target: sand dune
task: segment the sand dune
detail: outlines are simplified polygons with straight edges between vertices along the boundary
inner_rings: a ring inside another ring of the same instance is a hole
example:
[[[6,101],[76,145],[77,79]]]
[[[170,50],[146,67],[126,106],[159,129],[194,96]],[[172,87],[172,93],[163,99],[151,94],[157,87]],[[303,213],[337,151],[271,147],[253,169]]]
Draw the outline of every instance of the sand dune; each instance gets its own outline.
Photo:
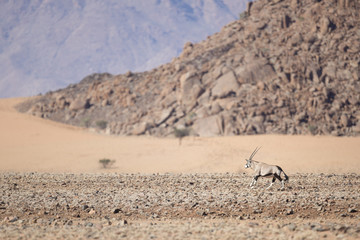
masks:
[[[290,175],[297,172],[336,173],[345,173],[349,172],[360,173],[360,138],[350,137],[310,136],[286,136],[276,135],[244,136],[205,138],[189,137],[184,139],[180,147],[176,138],[130,137],[109,136],[91,132],[86,129],[65,125],[16,112],[14,106],[25,99],[0,99],[0,171],[26,172],[30,171],[45,172],[112,172],[131,173],[198,172],[251,172],[244,169],[244,159],[248,157],[256,146],[263,146],[254,159],[279,165]],[[102,158],[108,158],[117,160],[112,169],[101,169],[98,161]]]

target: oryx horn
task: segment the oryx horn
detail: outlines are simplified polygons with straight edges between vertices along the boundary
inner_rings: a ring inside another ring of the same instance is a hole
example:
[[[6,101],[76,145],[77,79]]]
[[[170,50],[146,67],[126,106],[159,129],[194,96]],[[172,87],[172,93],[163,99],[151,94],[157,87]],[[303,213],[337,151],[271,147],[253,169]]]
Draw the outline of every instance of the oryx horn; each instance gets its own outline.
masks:
[[[251,155],[249,159],[249,160],[253,160],[252,159],[254,156],[258,151],[261,147],[256,147],[256,148],[252,154]]]

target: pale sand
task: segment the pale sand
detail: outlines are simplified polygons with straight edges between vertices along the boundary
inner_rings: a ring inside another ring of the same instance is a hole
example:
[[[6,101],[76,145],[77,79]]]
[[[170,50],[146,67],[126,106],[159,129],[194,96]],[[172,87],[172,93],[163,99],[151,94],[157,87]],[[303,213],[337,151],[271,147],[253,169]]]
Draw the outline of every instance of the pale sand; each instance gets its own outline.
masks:
[[[246,172],[251,174],[250,170],[244,170],[245,159],[249,156],[256,146],[263,146],[254,159],[272,164],[280,165],[288,175],[299,172],[304,173],[360,173],[360,138],[350,137],[312,136],[293,136],[271,135],[204,138],[190,137],[184,138],[180,147],[177,138],[131,137],[108,136],[90,132],[86,129],[70,126],[38,118],[25,114],[17,113],[13,106],[25,99],[0,99],[0,172],[27,172],[31,171],[42,172],[68,172],[81,173],[108,172],[131,173],[184,173],[207,172],[211,173],[222,172]],[[117,160],[112,169],[101,169],[99,163],[100,158],[108,158]]]

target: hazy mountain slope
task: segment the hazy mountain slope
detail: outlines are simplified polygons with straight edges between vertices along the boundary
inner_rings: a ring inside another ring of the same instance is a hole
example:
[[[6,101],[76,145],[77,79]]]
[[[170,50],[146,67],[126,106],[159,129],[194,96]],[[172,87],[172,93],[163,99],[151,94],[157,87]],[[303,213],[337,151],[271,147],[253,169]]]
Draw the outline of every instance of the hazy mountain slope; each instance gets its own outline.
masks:
[[[166,62],[179,54],[185,42],[189,41],[196,42],[217,31],[225,24],[235,19],[245,8],[247,1],[194,0],[140,0],[104,1],[62,0],[8,1],[0,0],[0,28],[1,32],[0,41],[0,97],[7,97],[25,95],[32,95],[52,89],[56,89],[78,81],[87,75],[96,72],[122,73],[128,70],[137,71],[147,70]]]

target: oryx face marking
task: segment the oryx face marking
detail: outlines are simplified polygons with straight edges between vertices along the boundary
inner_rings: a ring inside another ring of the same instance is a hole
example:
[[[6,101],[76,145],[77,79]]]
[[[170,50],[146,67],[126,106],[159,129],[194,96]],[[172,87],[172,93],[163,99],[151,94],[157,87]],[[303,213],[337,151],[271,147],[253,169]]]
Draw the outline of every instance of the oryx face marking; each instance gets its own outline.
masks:
[[[251,160],[246,159],[247,163],[245,164],[245,168],[251,168]]]
[[[284,181],[288,181],[288,177],[283,170],[279,166],[271,165],[264,163],[252,160],[255,155],[260,148],[257,147],[248,159],[246,159],[247,163],[245,164],[245,168],[251,168],[254,170],[255,174],[250,185],[252,189],[255,185],[259,177],[272,177],[272,181],[269,187],[267,188],[270,188],[276,180],[277,179],[281,182],[282,186],[281,190],[282,189],[284,189]],[[285,178],[283,180],[280,176],[282,172]]]

